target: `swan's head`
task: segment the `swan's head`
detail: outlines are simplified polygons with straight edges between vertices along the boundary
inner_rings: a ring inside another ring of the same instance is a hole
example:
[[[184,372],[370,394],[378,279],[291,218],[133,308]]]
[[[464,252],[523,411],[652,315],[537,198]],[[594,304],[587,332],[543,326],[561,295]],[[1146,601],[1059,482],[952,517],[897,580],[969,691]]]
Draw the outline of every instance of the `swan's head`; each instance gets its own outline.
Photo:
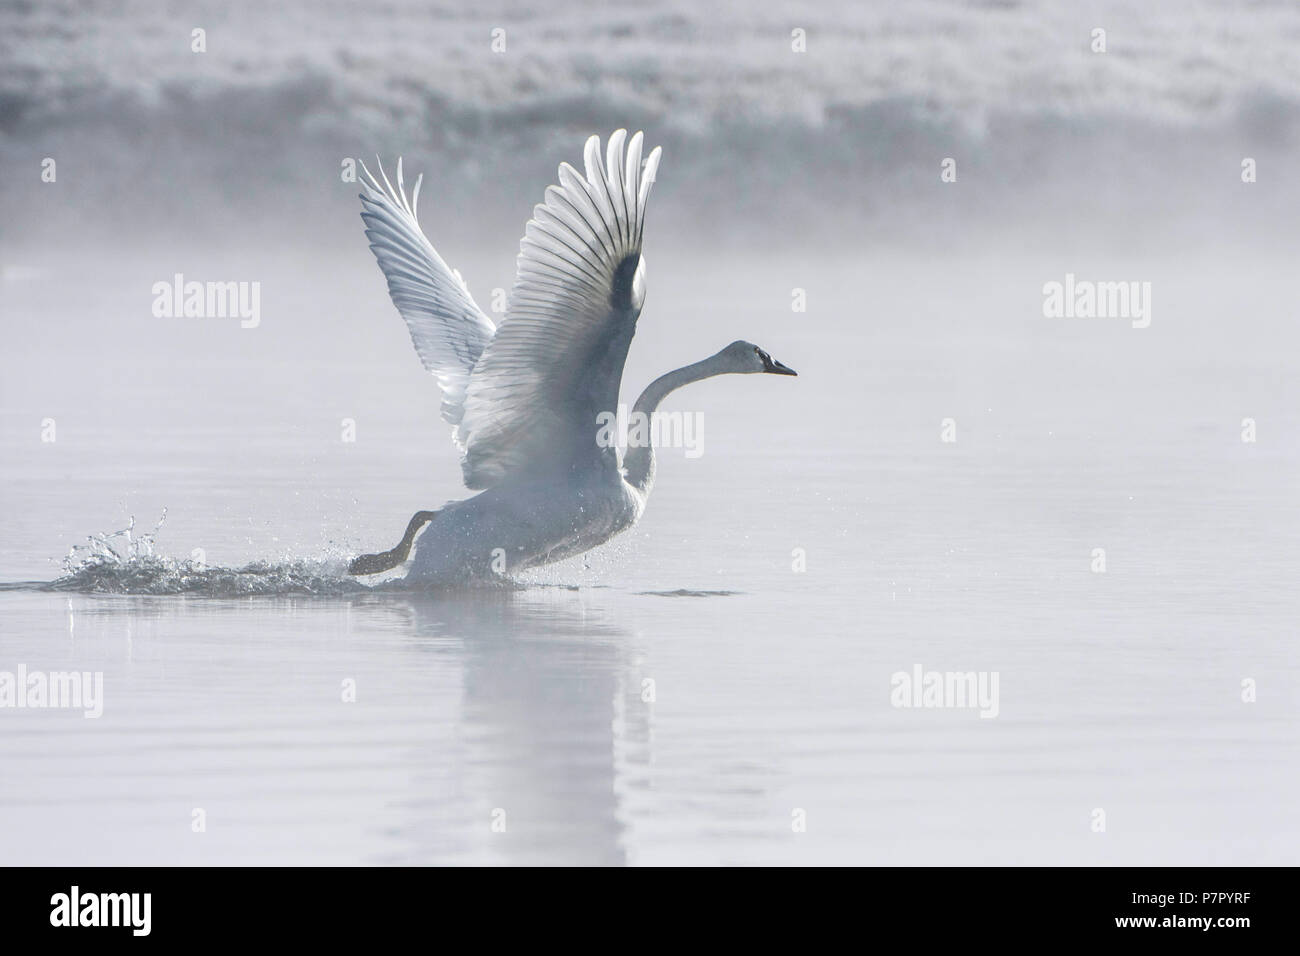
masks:
[[[732,343],[717,355],[723,362],[727,372],[746,374],[755,373],[765,373],[794,376],[798,373],[772,357],[768,352],[750,342],[739,340]]]

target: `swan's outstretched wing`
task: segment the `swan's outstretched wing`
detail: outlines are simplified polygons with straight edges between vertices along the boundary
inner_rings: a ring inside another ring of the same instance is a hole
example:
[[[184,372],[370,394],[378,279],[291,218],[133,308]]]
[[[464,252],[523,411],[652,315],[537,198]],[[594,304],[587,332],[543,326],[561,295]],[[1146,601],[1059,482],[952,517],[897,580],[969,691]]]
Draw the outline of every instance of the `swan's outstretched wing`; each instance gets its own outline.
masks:
[[[408,326],[415,349],[424,366],[437,378],[443,394],[442,418],[454,426],[460,426],[469,374],[495,332],[494,325],[475,303],[459,273],[448,267],[422,232],[416,219],[421,177],[417,178],[409,202],[403,185],[402,162],[398,159],[396,189],[380,165],[380,183],[363,164],[362,216],[370,246],[386,278],[391,299]],[[458,429],[452,432],[457,444],[465,448]]]
[[[460,431],[466,452],[461,465],[468,488],[489,488],[512,476],[587,465],[604,457],[614,462],[614,449],[597,449],[597,414],[615,410],[626,354],[644,298],[641,246],[646,202],[661,154],[656,147],[641,165],[642,133],[633,135],[624,152],[625,130],[611,135],[603,164],[598,136],[591,136],[584,149],[585,177],[566,163],[559,166],[559,186],[549,186],[523,237],[507,316],[479,359],[469,379]]]

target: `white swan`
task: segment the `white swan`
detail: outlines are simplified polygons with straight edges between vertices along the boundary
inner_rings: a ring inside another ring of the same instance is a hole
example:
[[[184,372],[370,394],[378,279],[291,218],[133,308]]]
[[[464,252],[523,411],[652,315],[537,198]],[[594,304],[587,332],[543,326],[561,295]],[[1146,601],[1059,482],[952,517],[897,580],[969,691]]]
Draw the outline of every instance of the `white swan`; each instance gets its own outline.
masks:
[[[366,168],[361,198],[367,238],[387,281],[391,299],[408,326],[417,354],[442,387],[442,417],[453,426],[466,486],[482,494],[413,516],[399,545],[387,553],[359,556],[348,569],[355,574],[377,573],[405,562],[419,528],[432,521],[419,539],[407,579],[435,585],[495,577],[585,552],[633,525],[642,514],[654,480],[656,459],[649,442],[628,449],[620,466],[616,449],[598,441],[598,415],[615,410],[627,352],[644,299],[645,265],[641,253],[646,204],[661,154],[656,147],[642,164],[642,135],[611,134],[602,164],[598,136],[589,137],[584,148],[585,178],[567,163],[559,165],[559,186],[549,186],[522,239],[508,313],[498,329],[475,303],[461,277],[444,262],[417,225],[419,178],[408,202],[398,159],[396,189],[380,167],[381,184]],[[756,346],[738,340],[711,357],[660,376],[639,396],[633,410],[649,416],[669,393],[691,382],[726,373],[796,374]]]

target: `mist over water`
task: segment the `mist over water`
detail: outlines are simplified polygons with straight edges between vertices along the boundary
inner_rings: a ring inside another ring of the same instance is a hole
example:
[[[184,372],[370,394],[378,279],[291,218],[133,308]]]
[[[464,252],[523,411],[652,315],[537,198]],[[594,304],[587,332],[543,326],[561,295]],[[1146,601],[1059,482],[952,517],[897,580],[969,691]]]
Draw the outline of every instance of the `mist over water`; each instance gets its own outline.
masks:
[[[304,2],[269,5],[250,0],[190,5],[133,2],[14,4],[0,13],[0,158],[18,169],[49,155],[64,162],[58,202],[36,177],[9,176],[1,185],[10,257],[17,237],[24,257],[71,239],[209,242],[240,247],[253,235],[296,243],[354,213],[356,188],[339,181],[342,160],[401,154],[428,178],[426,209],[462,243],[511,241],[561,158],[577,162],[582,139],[593,130],[643,129],[666,150],[654,217],[662,233],[715,242],[866,247],[1054,237],[1099,231],[1102,242],[1213,242],[1194,228],[1208,216],[1276,237],[1300,210],[1294,177],[1286,174],[1300,127],[1299,11],[1285,0],[1241,6],[1207,1],[1169,5],[934,2],[911,4],[701,4],[673,2],[560,6],[541,18],[516,2],[475,4],[472,11],[397,0],[353,16],[343,9]],[[1252,197],[1243,197],[1235,170],[1247,155],[1264,170]],[[938,189],[940,159],[957,159],[959,183]],[[206,53],[191,52],[191,30],[206,30]],[[1106,29],[1106,52],[1092,52],[1095,28]],[[795,29],[804,31],[804,53],[793,52]],[[494,30],[503,31],[504,51],[493,52]]]
[[[453,6],[131,2],[8,4],[0,16],[0,319],[0,666],[104,671],[104,714],[0,711],[0,841],[13,863],[1293,863],[1299,846],[1294,583],[1300,560],[1294,259],[1300,12],[1292,3],[602,4]],[[351,556],[392,546],[412,512],[466,496],[435,385],[421,367],[367,247],[345,160],[403,156],[407,186],[422,172],[421,225],[483,306],[510,289],[523,224],[562,160],[579,164],[584,139],[625,126],[665,149],[646,225],[647,300],[628,362],[622,402],[658,375],[744,337],[799,371],[799,377],[731,376],[690,386],[667,404],[702,420],[702,455],[662,449],[656,488],[642,524],[594,553],[528,574],[521,589],[425,596],[343,573]],[[1000,715],[891,707],[890,676],[915,667],[1000,673]],[[260,322],[155,316],[153,285],[175,278],[259,284]],[[1127,317],[1046,317],[1044,285],[1077,281],[1150,283],[1148,327]],[[213,822],[206,834],[189,829],[195,806]],[[192,28],[206,29],[206,53],[190,52]]]

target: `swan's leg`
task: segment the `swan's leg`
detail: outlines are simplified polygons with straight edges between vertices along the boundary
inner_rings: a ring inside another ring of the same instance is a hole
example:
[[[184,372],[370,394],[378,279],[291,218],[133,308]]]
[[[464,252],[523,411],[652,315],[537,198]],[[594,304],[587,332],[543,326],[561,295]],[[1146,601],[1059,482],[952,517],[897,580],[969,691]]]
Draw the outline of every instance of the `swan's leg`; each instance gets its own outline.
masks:
[[[418,511],[411,519],[400,542],[393,549],[382,553],[361,555],[352,561],[348,569],[349,573],[355,575],[375,574],[395,568],[407,559],[417,532],[427,523],[437,516],[438,511]]]

